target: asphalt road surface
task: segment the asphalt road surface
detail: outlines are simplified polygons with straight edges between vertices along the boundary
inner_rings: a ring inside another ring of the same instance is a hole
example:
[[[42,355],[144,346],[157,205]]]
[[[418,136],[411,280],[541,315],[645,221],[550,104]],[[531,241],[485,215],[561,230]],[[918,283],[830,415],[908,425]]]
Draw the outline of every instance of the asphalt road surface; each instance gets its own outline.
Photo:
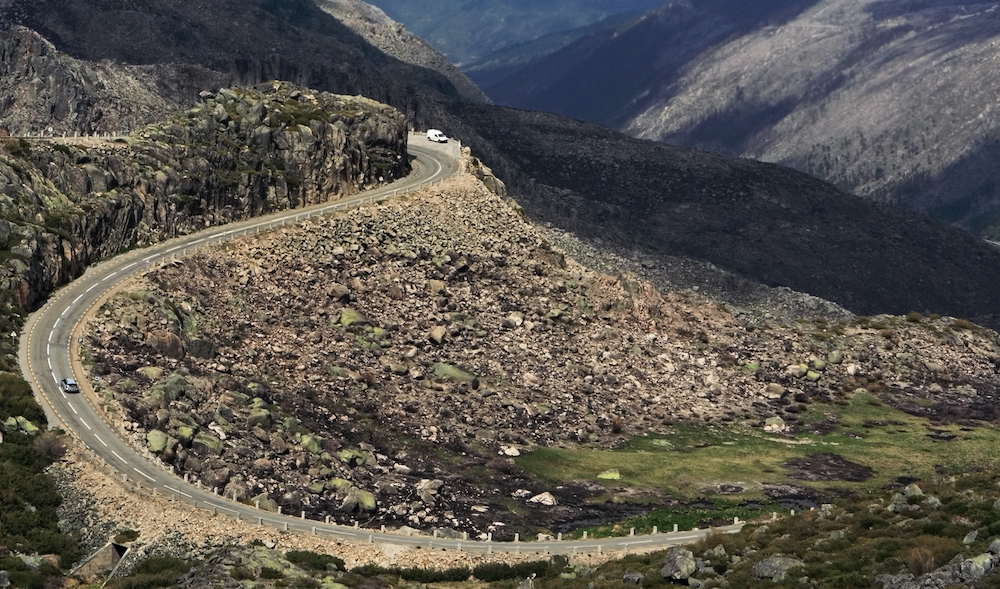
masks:
[[[382,200],[444,179],[457,170],[458,146],[429,144],[423,136],[411,134],[409,153],[416,158],[413,173],[395,183],[331,203],[284,211],[183,236],[140,250],[133,251],[92,266],[79,278],[52,295],[44,307],[31,315],[22,334],[19,353],[22,369],[55,428],[57,423],[77,437],[110,467],[148,493],[157,493],[214,513],[293,532],[321,535],[337,539],[484,553],[499,552],[516,553],[563,554],[641,551],[696,541],[710,532],[705,530],[603,539],[538,542],[499,542],[435,538],[424,535],[407,536],[333,524],[260,510],[222,497],[210,490],[185,482],[141,456],[109,426],[91,404],[93,392],[83,373],[74,373],[72,358],[80,358],[77,340],[82,334],[82,321],[116,286],[172,257],[181,256],[200,247],[302,221],[307,218]],[[81,394],[64,393],[58,384],[62,378],[75,378],[81,382]],[[735,533],[742,524],[714,530]]]

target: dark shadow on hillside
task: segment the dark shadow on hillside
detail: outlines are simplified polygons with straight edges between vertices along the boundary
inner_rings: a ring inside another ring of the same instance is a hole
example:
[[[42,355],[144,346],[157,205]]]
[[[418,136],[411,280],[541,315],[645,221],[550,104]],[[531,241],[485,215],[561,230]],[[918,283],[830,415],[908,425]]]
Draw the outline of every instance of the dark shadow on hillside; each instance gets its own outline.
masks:
[[[894,188],[892,193],[899,202],[911,202],[926,203],[923,210],[939,220],[964,227],[978,235],[984,235],[994,240],[1000,239],[1000,136],[983,143],[980,148],[957,161],[932,177],[923,177],[910,180]]]
[[[860,314],[920,312],[959,316],[1000,328],[1000,251],[963,231],[915,213],[873,203],[840,191],[828,184],[788,168],[747,160],[733,160],[696,150],[631,139],[599,126],[544,113],[464,106],[455,113],[484,137],[505,161],[500,166],[519,170],[514,187],[526,211],[534,218],[577,233],[652,254],[691,257],[772,286],[784,286],[834,301]]]

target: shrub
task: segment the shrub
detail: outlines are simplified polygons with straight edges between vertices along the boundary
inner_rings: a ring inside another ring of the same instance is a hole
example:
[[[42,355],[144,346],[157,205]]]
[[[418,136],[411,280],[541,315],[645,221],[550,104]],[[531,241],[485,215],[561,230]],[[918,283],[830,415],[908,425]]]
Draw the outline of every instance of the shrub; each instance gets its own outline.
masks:
[[[925,318],[922,314],[916,311],[907,313],[905,317],[906,321],[913,323],[919,323]]]
[[[52,461],[56,461],[62,459],[66,452],[66,445],[60,436],[50,431],[46,431],[36,437],[33,443],[34,450],[40,455]]]
[[[346,567],[344,560],[338,557],[326,554],[320,554],[308,551],[291,551],[285,554],[287,560],[292,563],[303,568],[320,571],[329,570],[331,564],[335,565],[337,570],[345,571]]]
[[[109,589],[144,589],[160,587],[172,587],[176,586],[178,579],[189,571],[191,567],[189,563],[178,558],[166,557],[152,557],[143,561],[130,576],[109,581],[105,586]]]
[[[275,580],[284,578],[284,573],[277,569],[269,567],[262,567],[259,576],[260,578],[265,579]]]

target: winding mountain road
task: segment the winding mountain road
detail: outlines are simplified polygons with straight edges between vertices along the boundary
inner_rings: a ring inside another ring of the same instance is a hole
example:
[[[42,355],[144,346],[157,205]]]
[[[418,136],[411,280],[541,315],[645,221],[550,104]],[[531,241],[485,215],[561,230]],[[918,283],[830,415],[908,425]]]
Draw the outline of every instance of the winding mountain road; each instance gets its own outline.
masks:
[[[353,541],[479,552],[575,554],[643,550],[693,542],[710,532],[706,530],[593,540],[534,542],[500,542],[448,539],[384,533],[273,513],[221,497],[209,489],[185,482],[146,459],[122,439],[100,415],[92,402],[97,400],[84,375],[74,372],[74,358],[79,358],[78,338],[82,335],[84,318],[123,282],[167,260],[208,245],[294,223],[315,216],[383,200],[449,177],[457,168],[457,145],[415,145],[422,137],[411,134],[409,152],[415,159],[414,172],[395,183],[331,203],[289,210],[205,230],[117,256],[88,268],[84,275],[54,293],[44,307],[30,316],[20,341],[19,358],[25,376],[48,415],[50,424],[61,424],[107,464],[143,489],[219,514],[284,530]],[[81,394],[67,394],[60,389],[59,380],[71,377],[81,381]],[[715,530],[734,533],[743,526],[739,524]]]

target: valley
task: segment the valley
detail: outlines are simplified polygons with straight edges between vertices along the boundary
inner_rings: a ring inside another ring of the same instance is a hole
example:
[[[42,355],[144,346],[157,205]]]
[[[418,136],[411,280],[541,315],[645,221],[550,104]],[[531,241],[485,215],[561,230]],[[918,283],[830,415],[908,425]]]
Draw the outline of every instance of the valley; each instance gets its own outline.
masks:
[[[993,3],[904,2],[894,6],[866,0],[827,0],[759,3],[751,14],[738,2],[671,2],[624,23],[612,22],[596,28],[567,47],[523,64],[495,71],[474,71],[489,96],[499,104],[552,112],[606,124],[630,135],[785,165],[820,177],[851,193],[926,213],[984,236],[995,232],[997,200],[995,171],[997,120],[992,92],[999,18]]]

